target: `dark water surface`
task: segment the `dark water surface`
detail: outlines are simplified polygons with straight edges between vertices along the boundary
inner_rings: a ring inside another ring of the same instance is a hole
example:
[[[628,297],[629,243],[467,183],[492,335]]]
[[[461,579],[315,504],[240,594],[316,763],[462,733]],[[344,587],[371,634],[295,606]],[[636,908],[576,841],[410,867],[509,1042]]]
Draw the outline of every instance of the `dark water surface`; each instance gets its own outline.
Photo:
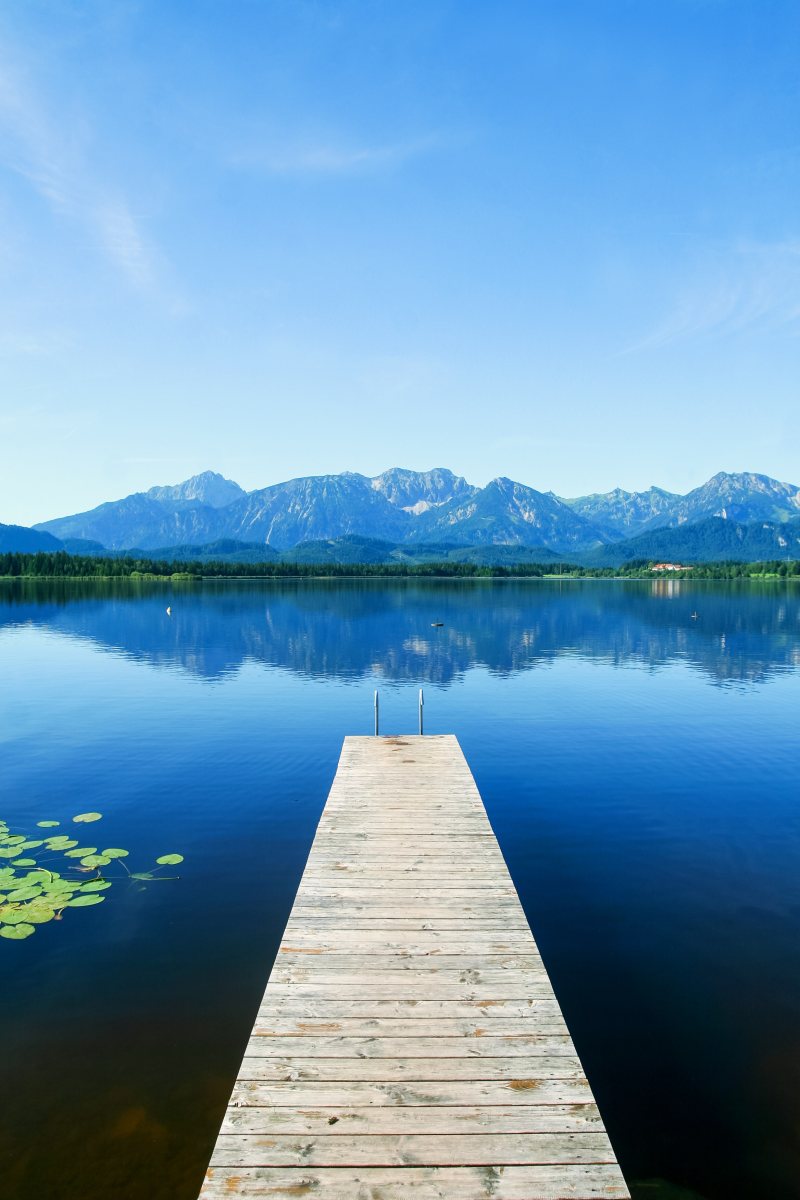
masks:
[[[99,844],[126,847],[139,871],[165,850],[184,853],[180,880],[136,889],[119,882],[96,909],[72,909],[25,941],[0,940],[0,1197],[4,1200],[194,1200],[334,771],[343,735],[371,732],[372,690],[380,687],[385,732],[414,731],[417,687],[425,686],[427,732],[456,732],[474,773],[628,1180],[641,1198],[795,1199],[800,1196],[800,591],[798,585],[567,582],[286,582],[165,585],[0,583],[0,814],[15,831],[91,809],[104,813]]]

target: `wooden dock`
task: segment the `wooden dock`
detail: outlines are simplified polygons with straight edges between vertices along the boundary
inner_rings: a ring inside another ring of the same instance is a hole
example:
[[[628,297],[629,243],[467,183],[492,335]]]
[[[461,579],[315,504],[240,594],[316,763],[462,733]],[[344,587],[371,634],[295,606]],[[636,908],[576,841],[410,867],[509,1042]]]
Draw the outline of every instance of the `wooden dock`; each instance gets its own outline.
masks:
[[[466,760],[454,736],[412,737],[348,737],[201,1190],[201,1197],[318,1197],[322,1200],[535,1200],[539,1198],[628,1198],[625,1183]]]

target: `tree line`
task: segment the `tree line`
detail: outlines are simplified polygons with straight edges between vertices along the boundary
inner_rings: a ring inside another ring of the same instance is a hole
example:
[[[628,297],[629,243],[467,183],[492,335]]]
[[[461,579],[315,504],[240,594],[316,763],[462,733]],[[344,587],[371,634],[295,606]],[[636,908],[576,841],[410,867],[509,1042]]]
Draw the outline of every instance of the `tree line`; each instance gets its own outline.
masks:
[[[140,557],[102,557],[73,555],[61,551],[29,553],[9,552],[0,554],[0,576],[16,578],[82,579],[185,580],[208,578],[281,578],[358,577],[527,578],[558,577],[581,578],[648,578],[661,577],[701,579],[800,578],[800,561],[727,562],[699,563],[679,572],[653,572],[653,560],[637,559],[620,566],[593,567],[567,563],[526,563],[510,565],[488,565],[471,562],[369,563],[307,563],[277,562],[245,563],[222,561],[170,561]]]

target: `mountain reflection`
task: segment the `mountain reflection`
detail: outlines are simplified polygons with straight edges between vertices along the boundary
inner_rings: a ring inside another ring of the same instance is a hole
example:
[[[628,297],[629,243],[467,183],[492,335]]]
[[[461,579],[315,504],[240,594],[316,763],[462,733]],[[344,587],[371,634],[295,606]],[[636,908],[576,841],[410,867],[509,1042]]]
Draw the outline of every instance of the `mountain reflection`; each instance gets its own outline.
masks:
[[[677,661],[701,670],[713,683],[758,683],[800,666],[800,589],[786,584],[690,583],[673,579],[642,582],[554,581],[284,581],[146,585],[126,581],[48,582],[23,580],[0,585],[0,631],[27,625],[166,668],[178,668],[207,681],[220,680],[250,662],[286,669],[304,676],[356,679],[377,675],[389,682],[424,682],[447,685],[475,666],[503,674],[533,669],[563,654],[614,664],[659,667]]]

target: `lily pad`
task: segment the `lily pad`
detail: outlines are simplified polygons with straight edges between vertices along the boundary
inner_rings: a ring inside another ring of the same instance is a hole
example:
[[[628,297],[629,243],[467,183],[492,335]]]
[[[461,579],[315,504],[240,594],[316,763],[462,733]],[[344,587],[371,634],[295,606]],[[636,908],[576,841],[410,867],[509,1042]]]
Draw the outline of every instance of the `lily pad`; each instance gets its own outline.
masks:
[[[60,821],[50,820],[44,820],[36,822],[37,827],[44,828],[50,828],[55,827],[60,825]]]
[[[170,854],[162,855],[156,859],[157,864],[162,865],[175,865],[184,861],[184,856],[177,853],[172,853]]]
[[[81,858],[98,853],[97,852],[97,847],[78,847],[78,848],[67,850],[65,856],[71,858]]]
[[[26,920],[26,906],[23,904],[13,905],[7,904],[0,909],[0,922],[11,925],[20,923]]]
[[[81,865],[88,867],[97,867],[107,865],[111,862],[111,859],[104,855],[100,854],[91,854],[81,859]]]
[[[6,845],[18,845],[26,840],[24,835],[5,835],[1,840]]]
[[[56,909],[42,899],[32,902],[26,906],[25,916],[27,921],[33,924],[41,924],[46,923],[54,919]]]
[[[14,926],[3,926],[0,930],[0,937],[12,940],[23,940],[32,935],[35,931],[35,927],[30,924],[21,923]]]
[[[117,848],[112,848],[108,849],[101,850],[102,854],[111,859],[116,859],[129,856],[129,852],[128,850]]]
[[[101,880],[92,880],[82,885],[80,889],[82,893],[92,893],[106,890],[112,886],[111,881]]]
[[[28,858],[21,858],[13,861],[13,865],[16,867],[27,867],[36,865],[36,860]]]
[[[78,845],[77,839],[71,839],[62,834],[47,840],[46,844],[48,848],[55,851],[68,850]]]
[[[102,813],[92,812],[75,815],[72,819],[74,823],[89,823],[101,819]]]
[[[67,905],[71,907],[82,907],[94,905],[104,901],[105,897],[101,895],[94,894],[84,895],[81,894],[68,901]]]
[[[7,903],[19,903],[34,899],[41,894],[41,885],[31,885],[33,886],[17,889],[8,893],[7,898]]]

